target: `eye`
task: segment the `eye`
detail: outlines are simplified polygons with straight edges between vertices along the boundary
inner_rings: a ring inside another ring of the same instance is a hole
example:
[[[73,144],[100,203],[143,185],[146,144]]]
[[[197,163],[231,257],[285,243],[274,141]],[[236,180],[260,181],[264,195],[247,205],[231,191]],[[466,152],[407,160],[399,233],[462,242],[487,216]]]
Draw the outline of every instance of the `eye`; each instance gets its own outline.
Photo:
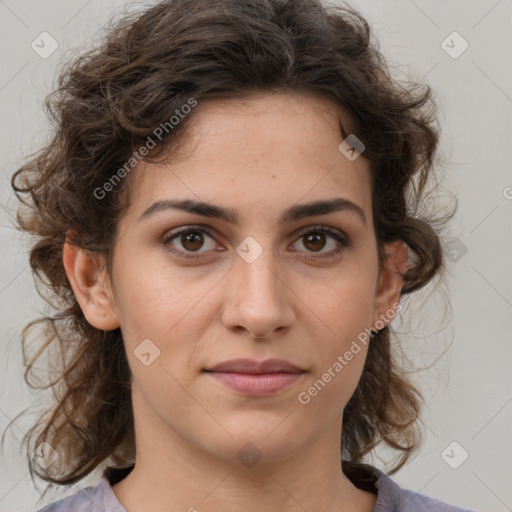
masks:
[[[164,238],[163,243],[168,251],[182,258],[198,258],[204,253],[215,249],[216,244],[213,236],[210,231],[202,227],[185,226],[171,232]],[[347,248],[351,246],[349,239],[339,231],[325,226],[316,226],[300,233],[298,240],[301,242],[306,252],[320,253],[320,256],[311,255],[303,256],[308,259],[314,259],[331,258],[337,256]],[[322,249],[326,246],[326,241],[330,238],[335,242],[330,244],[334,247],[331,250],[321,253]],[[208,238],[213,242],[209,245],[204,243]],[[206,251],[201,251],[204,247]],[[177,244],[182,247],[176,247]]]
[[[187,258],[195,258],[200,257],[202,252],[198,250],[204,245],[205,235],[212,240],[214,240],[209,231],[204,228],[197,228],[189,226],[186,226],[169,233],[165,238],[163,242],[168,251],[180,257]],[[182,248],[177,248],[173,245],[176,243],[180,244]],[[210,244],[210,250],[214,249],[215,243]],[[192,254],[189,253],[190,250]]]
[[[308,251],[313,251],[313,253],[320,253],[320,256],[310,255],[306,255],[305,258],[310,259],[332,258],[342,253],[347,248],[351,246],[350,239],[337,230],[324,226],[316,226],[314,227],[302,232],[299,236],[299,240],[306,249]],[[326,242],[330,237],[335,243],[331,243],[332,249],[323,253],[319,252],[326,246]]]

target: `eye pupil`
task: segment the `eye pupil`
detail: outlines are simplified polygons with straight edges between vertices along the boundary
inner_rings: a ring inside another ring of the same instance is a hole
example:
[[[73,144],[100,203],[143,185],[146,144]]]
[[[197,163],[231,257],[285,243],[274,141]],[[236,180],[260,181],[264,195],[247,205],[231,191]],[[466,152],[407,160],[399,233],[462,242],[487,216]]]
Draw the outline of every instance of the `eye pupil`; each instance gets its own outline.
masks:
[[[200,248],[203,242],[203,237],[199,232],[195,231],[190,231],[181,235],[181,241],[184,247],[188,250],[194,251]],[[187,246],[187,244],[192,243],[193,247]]]
[[[310,242],[313,241],[313,243],[318,242],[320,238],[325,238],[325,234],[309,234],[305,236],[307,241],[306,240],[305,246],[309,249],[316,249],[320,250],[324,247],[325,243],[322,244],[322,247],[309,247]]]

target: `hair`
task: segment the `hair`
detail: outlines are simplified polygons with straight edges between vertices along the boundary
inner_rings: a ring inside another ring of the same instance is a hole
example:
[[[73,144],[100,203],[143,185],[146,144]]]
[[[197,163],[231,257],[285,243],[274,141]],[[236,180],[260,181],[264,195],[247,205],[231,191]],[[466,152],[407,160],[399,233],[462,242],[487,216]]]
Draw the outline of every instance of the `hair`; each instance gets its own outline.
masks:
[[[171,0],[158,2],[142,11],[126,12],[110,26],[99,43],[63,65],[56,88],[46,98],[44,108],[56,127],[46,144],[13,173],[11,184],[20,202],[16,226],[36,238],[28,256],[38,292],[55,311],[28,323],[21,333],[26,380],[31,389],[51,389],[55,399],[24,436],[32,479],[34,474],[51,484],[71,485],[103,464],[126,468],[135,462],[135,442],[130,371],[120,330],[101,331],[88,323],[74,294],[62,263],[63,247],[66,241],[105,259],[109,273],[117,223],[129,202],[127,180],[111,180],[150,139],[159,141],[145,161],[155,161],[163,151],[176,151],[194,114],[193,109],[170,128],[169,120],[192,101],[244,98],[256,93],[275,92],[310,94],[330,100],[349,114],[351,133],[363,142],[372,177],[372,208],[380,266],[385,259],[384,243],[402,239],[412,253],[411,264],[403,275],[401,296],[417,291],[445,271],[440,228],[454,213],[443,218],[419,214],[437,165],[439,130],[432,88],[420,82],[401,82],[393,77],[365,18],[348,4],[327,5],[318,0]],[[396,472],[422,444],[418,424],[423,398],[402,368],[391,344],[392,329],[388,324],[372,337],[358,386],[344,409],[342,433],[342,464],[361,462],[380,442],[398,453],[398,462],[388,473]],[[59,455],[57,461],[44,469],[33,462],[31,446],[38,446],[47,441]],[[28,333],[37,326],[37,349],[29,356]],[[34,366],[46,353],[45,373]]]

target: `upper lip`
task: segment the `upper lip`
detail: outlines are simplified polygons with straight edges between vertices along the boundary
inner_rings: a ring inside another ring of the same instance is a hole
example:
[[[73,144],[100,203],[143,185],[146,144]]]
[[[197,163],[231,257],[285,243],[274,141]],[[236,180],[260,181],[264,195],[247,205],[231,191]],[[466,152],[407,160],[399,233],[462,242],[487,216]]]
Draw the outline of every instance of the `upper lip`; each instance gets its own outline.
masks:
[[[276,373],[302,373],[304,370],[286,360],[280,359],[269,359],[262,361],[247,359],[235,359],[223,362],[206,369],[206,371],[230,373],[228,372],[239,373],[255,374]]]

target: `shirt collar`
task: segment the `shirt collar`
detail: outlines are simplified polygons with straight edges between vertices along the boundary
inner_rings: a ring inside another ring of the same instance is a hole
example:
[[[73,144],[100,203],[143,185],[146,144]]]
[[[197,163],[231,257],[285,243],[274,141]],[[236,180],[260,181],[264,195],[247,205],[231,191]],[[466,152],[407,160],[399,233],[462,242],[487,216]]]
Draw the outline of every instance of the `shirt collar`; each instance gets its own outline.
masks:
[[[342,468],[343,472],[356,487],[363,490],[377,494],[377,502],[372,512],[385,512],[394,511],[400,502],[401,496],[401,488],[388,476],[380,470],[371,465],[357,462],[342,461]],[[113,491],[112,486],[122,480],[130,473],[134,466],[134,465],[120,468],[112,467],[106,468],[103,473],[99,484],[102,491],[105,504],[105,510],[116,512],[127,512],[117,499]]]

